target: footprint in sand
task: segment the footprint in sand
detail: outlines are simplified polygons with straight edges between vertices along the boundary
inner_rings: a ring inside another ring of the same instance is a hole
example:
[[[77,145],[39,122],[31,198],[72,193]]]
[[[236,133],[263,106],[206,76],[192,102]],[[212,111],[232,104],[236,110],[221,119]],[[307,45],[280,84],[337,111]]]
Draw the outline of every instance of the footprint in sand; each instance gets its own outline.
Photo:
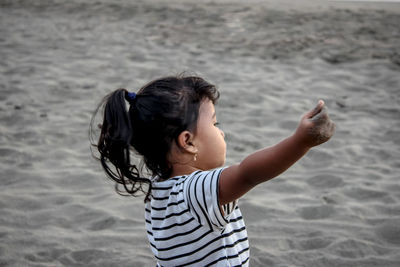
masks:
[[[91,263],[104,261],[105,259],[109,259],[111,255],[107,252],[101,250],[93,249],[89,249],[85,250],[82,250],[74,251],[70,253],[64,255],[57,260],[59,261],[66,266],[77,266],[78,263],[79,265],[80,266],[86,266]]]
[[[327,189],[342,186],[343,184],[343,179],[335,175],[329,174],[325,174],[323,175],[317,175],[310,178],[307,181],[308,184],[314,187],[325,189]]]
[[[308,220],[312,220],[325,219],[331,217],[335,212],[334,208],[332,206],[326,205],[323,205],[319,206],[314,206],[304,207],[299,210],[300,215],[303,219]]]
[[[56,260],[62,255],[70,252],[70,250],[64,249],[51,249],[44,251],[40,251],[34,254],[30,254],[25,256],[25,259],[31,262],[38,263],[54,262]]]
[[[317,237],[315,238],[308,239],[306,240],[302,240],[298,242],[298,249],[303,250],[311,250],[322,249],[329,246],[333,241],[331,238],[323,237],[325,238]]]
[[[116,223],[116,221],[113,217],[109,217],[107,218],[106,218],[99,220],[95,222],[90,225],[89,229],[93,231],[97,231],[101,230],[108,229]]]
[[[337,242],[331,246],[330,247],[330,253],[340,256],[340,257],[352,259],[364,258],[368,256],[377,255],[379,249],[375,247],[375,245],[368,241],[351,239],[350,238]]]
[[[344,194],[349,197],[356,200],[363,201],[375,201],[377,200],[387,202],[385,201],[392,202],[389,193],[381,191],[367,189],[359,188],[355,187],[357,188],[352,188],[345,191]]]
[[[385,222],[378,226],[375,230],[376,234],[383,240],[387,242],[395,245],[400,246],[400,219],[393,219],[395,220],[390,220]]]

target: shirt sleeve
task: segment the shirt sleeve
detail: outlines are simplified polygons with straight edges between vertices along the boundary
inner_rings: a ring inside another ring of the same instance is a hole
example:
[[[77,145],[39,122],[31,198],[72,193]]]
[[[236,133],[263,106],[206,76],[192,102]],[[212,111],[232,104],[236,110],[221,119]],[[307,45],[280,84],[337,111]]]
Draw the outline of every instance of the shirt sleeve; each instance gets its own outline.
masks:
[[[213,230],[223,230],[226,225],[229,221],[229,217],[237,205],[237,201],[223,205],[221,210],[219,203],[219,179],[223,168],[219,168],[211,171],[200,171],[193,173],[186,179],[184,189],[184,199],[188,206],[190,211],[197,221],[201,224],[209,227]]]

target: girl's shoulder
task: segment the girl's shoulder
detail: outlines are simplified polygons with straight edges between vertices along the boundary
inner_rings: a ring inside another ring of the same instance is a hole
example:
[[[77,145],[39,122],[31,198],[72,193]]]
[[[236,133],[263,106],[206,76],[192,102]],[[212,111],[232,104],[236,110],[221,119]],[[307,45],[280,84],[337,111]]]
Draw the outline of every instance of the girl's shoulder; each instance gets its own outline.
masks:
[[[166,180],[161,180],[157,177],[152,179],[152,190],[159,191],[171,191],[178,190],[186,184],[191,183],[199,178],[203,178],[207,177],[212,180],[218,180],[220,174],[225,167],[221,167],[221,168],[210,170],[205,171],[197,170],[189,174],[172,177]]]

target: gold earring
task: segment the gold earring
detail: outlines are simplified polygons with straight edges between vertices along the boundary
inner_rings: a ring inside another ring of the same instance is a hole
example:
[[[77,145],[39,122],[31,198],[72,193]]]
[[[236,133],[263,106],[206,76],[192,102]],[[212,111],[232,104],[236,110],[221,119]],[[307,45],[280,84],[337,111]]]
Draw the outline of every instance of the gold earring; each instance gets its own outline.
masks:
[[[194,161],[198,160],[197,159],[197,152],[194,156]]]

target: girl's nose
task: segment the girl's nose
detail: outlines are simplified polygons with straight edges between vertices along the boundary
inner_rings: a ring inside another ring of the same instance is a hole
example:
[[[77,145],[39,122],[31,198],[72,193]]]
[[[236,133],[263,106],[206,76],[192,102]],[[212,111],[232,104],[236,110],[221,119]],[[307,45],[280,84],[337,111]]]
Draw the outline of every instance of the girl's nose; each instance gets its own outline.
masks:
[[[220,129],[221,134],[223,137],[224,139],[225,137],[225,135],[223,131],[221,130]]]

